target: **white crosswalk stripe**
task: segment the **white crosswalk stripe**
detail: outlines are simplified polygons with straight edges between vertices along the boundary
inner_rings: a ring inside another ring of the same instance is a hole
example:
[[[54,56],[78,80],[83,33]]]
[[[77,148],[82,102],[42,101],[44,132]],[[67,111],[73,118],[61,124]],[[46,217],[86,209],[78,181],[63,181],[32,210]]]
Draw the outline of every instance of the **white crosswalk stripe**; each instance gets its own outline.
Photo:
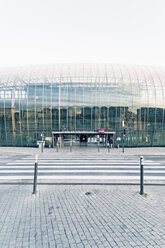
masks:
[[[52,156],[50,157],[45,155],[39,156],[38,173],[38,180],[44,182],[44,181],[51,182],[77,182],[105,182],[139,182],[140,168],[139,161],[139,157],[131,156],[124,157],[118,158],[111,156],[106,156],[102,157],[101,155],[92,156],[90,155],[82,156],[81,154],[77,155],[64,155],[63,156],[59,155]],[[34,170],[34,166],[35,156],[29,156],[24,158],[20,158],[14,161],[10,161],[5,164],[0,163],[0,181],[9,180],[29,180],[33,183]],[[149,159],[144,162],[144,172],[145,180],[151,181],[155,181],[159,180],[165,182],[165,168],[164,164],[160,161],[155,162],[151,159]]]

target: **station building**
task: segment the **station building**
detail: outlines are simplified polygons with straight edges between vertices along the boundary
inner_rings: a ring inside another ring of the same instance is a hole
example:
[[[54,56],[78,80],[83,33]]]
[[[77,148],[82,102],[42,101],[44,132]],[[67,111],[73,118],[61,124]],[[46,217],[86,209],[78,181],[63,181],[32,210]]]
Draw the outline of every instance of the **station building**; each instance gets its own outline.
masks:
[[[84,144],[88,146],[92,146],[98,143],[103,146],[109,144],[114,147],[121,146],[124,138],[125,146],[130,147],[165,146],[165,68],[146,66],[118,65],[106,64],[62,64],[56,65],[13,68],[0,69],[0,146],[36,146],[38,141],[43,139],[54,147],[59,141],[61,145],[66,145],[71,141],[73,145],[79,145]]]

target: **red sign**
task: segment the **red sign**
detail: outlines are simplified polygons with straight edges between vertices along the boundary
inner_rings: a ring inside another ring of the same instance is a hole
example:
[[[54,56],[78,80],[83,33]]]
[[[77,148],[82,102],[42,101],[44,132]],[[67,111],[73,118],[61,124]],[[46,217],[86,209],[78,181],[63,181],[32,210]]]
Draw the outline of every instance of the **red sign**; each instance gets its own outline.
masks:
[[[104,129],[98,129],[99,134],[100,133],[104,133]]]

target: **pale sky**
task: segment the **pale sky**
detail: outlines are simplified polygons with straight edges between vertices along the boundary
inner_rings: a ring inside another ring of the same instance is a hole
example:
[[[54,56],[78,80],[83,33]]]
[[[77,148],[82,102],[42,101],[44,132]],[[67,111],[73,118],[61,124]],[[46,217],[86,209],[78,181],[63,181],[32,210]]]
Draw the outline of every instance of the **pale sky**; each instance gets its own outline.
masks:
[[[16,66],[42,64],[67,63],[116,63],[165,66],[165,0],[0,0],[0,67]]]

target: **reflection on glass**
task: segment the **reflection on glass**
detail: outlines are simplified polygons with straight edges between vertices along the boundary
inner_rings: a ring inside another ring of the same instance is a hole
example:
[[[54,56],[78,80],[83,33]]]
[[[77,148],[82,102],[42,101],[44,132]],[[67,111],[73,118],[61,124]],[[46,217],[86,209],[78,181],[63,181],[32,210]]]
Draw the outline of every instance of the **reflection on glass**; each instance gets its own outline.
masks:
[[[164,132],[165,128],[164,99],[164,89],[154,87],[154,83],[148,81],[142,76],[139,80],[133,81],[127,77],[123,82],[121,77],[107,81],[94,80],[90,82],[80,81],[74,82],[67,80],[60,83],[60,79],[56,81],[37,83],[30,82],[19,86],[3,87],[0,90],[0,145],[7,146],[36,146],[36,141],[42,138],[40,133],[44,131],[46,136],[51,136],[52,131],[95,131],[102,129],[115,132],[115,144],[120,143],[120,139],[123,131],[122,122],[124,118],[126,131],[125,146],[165,146],[165,136]]]

